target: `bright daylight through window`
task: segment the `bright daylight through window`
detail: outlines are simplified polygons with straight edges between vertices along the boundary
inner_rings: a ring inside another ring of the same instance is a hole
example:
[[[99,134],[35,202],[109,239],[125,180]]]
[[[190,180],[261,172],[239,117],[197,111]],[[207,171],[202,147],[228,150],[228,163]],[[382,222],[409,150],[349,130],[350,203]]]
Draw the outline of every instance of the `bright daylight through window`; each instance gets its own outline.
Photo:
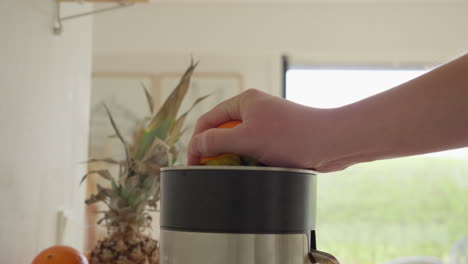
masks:
[[[463,256],[468,257],[468,151],[463,149],[432,154],[367,163],[353,166],[341,172],[320,175],[318,179],[317,220],[317,248],[332,253],[343,263],[351,264],[398,263],[394,260],[420,259],[414,263],[468,263],[455,261]],[[342,106],[381,92],[425,73],[425,70],[364,70],[292,69],[286,73],[286,98],[295,102],[314,107],[329,108]]]

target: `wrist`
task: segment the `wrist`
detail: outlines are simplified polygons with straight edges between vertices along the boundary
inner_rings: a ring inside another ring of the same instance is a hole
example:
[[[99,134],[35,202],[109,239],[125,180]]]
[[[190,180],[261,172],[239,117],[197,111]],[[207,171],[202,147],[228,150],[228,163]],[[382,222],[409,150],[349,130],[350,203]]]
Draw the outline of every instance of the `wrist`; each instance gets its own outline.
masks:
[[[322,112],[320,137],[313,140],[321,142],[319,144],[320,150],[316,152],[320,155],[315,165],[310,166],[317,170],[323,172],[337,171],[348,167],[355,164],[374,160],[375,152],[372,148],[375,138],[373,138],[365,132],[364,117],[354,112],[355,110],[344,107],[330,109],[321,109]]]

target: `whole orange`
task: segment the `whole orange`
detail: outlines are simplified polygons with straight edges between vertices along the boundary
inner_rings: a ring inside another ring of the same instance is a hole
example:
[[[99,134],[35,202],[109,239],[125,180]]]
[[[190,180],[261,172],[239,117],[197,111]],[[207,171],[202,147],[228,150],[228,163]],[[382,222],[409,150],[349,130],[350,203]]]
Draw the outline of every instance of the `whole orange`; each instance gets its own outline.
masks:
[[[84,254],[77,250],[71,247],[65,246],[53,246],[44,250],[37,255],[31,264],[89,264]]]
[[[238,125],[242,123],[241,121],[231,121],[224,123],[217,127],[218,128],[233,128]],[[219,158],[224,155],[227,155],[225,154],[221,154],[221,155],[209,157],[201,157],[200,160],[200,164],[204,164],[208,161]]]

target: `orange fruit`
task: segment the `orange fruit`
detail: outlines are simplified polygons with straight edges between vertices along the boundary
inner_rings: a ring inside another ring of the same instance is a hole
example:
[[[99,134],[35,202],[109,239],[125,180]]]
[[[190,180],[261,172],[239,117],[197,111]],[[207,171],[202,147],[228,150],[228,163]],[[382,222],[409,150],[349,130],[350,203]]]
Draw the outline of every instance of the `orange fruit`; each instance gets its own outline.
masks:
[[[37,255],[31,264],[89,264],[84,254],[77,250],[71,247],[65,246],[53,246],[44,250]]]
[[[231,121],[224,123],[217,127],[218,128],[233,128],[238,125],[242,123],[241,121]]]
[[[241,121],[231,121],[224,123],[217,127],[218,128],[233,128],[238,125],[242,123]],[[227,154],[221,154],[217,156],[207,157],[201,157],[200,160],[200,164],[206,164],[208,161],[219,158]]]
[[[85,254],[84,254],[88,262],[91,262],[91,252],[85,252]]]

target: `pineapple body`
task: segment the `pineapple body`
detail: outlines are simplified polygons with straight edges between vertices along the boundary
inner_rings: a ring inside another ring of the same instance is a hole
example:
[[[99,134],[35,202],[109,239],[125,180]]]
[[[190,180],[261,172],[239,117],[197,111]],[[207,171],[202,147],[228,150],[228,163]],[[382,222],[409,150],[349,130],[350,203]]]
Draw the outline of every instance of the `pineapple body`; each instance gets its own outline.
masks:
[[[110,236],[99,242],[90,254],[90,264],[155,264],[159,263],[159,258],[158,245],[157,241],[148,236],[133,232],[131,233],[121,234],[117,233]]]

